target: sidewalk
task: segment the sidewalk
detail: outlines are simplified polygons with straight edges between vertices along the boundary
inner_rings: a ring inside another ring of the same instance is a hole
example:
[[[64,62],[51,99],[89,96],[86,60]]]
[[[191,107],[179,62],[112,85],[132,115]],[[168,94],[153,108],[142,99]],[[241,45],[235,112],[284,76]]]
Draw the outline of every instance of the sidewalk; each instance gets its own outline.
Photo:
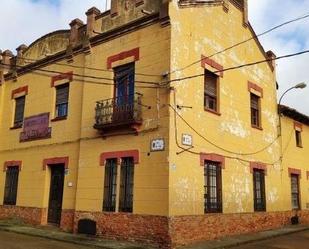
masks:
[[[51,227],[33,227],[27,226],[17,221],[13,221],[0,221],[0,231],[3,231],[44,238],[58,241],[65,242],[102,249],[155,249],[152,246],[135,243],[117,241],[85,236],[62,232],[55,228]],[[234,236],[214,241],[207,241],[188,246],[182,247],[182,249],[217,249],[230,248],[250,243],[269,239],[302,231],[309,230],[309,226],[297,225],[299,226],[290,226],[276,230],[272,230],[251,234]]]
[[[0,221],[0,231],[10,232],[20,234],[49,239],[64,242],[87,246],[90,248],[109,249],[155,249],[149,246],[136,243],[127,242],[112,240],[108,240],[94,237],[90,237],[82,235],[77,235],[75,234],[62,232],[55,228],[51,227],[35,227],[27,226],[17,221]]]
[[[272,230],[265,231],[252,234],[232,236],[233,237],[227,237],[219,240],[202,242],[188,246],[182,247],[182,249],[221,249],[237,247],[238,246],[252,243],[269,239],[299,232],[309,230],[309,226],[302,225],[298,225],[296,226],[288,226],[280,229]]]

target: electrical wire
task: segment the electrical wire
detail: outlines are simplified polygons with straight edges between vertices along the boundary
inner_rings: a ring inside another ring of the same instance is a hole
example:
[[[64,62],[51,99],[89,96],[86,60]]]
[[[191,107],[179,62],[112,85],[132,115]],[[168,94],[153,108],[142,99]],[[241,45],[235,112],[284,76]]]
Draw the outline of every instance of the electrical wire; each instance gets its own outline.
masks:
[[[249,63],[244,64],[232,67],[227,68],[220,70],[213,71],[213,73],[219,73],[234,70],[242,68],[260,64],[267,62],[280,60],[282,59],[289,58],[293,57],[298,56],[309,53],[309,50],[305,50],[295,53],[281,56],[271,59],[267,59]],[[166,85],[173,82],[177,82],[186,80],[200,77],[204,77],[205,75],[203,72],[202,74],[198,74],[184,77],[180,78],[172,79],[161,83],[164,85]]]
[[[289,24],[305,19],[309,17],[309,15],[308,13],[299,17],[285,22],[271,28],[257,35],[254,35],[254,36],[243,41],[235,44],[222,50],[210,55],[211,56],[206,56],[206,58],[211,58],[217,55],[225,52],[239,46],[257,38],[265,35],[272,32],[273,31]],[[168,75],[170,75],[174,73],[182,71],[188,68],[201,62],[203,60],[201,59],[198,60],[182,68],[178,69],[176,69],[168,73]]]

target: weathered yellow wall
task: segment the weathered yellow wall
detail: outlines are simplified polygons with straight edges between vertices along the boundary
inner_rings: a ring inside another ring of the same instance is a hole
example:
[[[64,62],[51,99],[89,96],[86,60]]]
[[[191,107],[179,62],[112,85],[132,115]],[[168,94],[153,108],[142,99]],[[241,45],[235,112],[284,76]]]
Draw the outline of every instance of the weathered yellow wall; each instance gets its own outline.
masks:
[[[282,170],[283,180],[282,185],[286,186],[284,189],[283,195],[289,197],[290,195],[290,189],[291,183],[288,170],[290,168],[301,170],[300,189],[301,209],[309,209],[309,180],[307,177],[307,172],[309,172],[309,164],[308,160],[309,148],[309,127],[303,124],[302,141],[303,148],[297,147],[296,142],[294,124],[294,120],[290,118],[284,116],[281,118],[282,124],[282,135],[283,140],[282,142],[283,146],[282,149],[283,153]],[[289,198],[285,198],[284,203],[285,207],[289,210],[291,209],[291,201]]]
[[[230,157],[239,157],[244,160],[267,163],[274,163],[280,159],[278,140],[268,149],[255,155],[245,156],[240,156],[236,153],[248,153],[260,150],[277,138],[277,127],[275,75],[268,64],[264,63],[250,67],[224,72],[224,76],[220,80],[220,116],[204,111],[203,99],[204,95],[204,77],[199,77],[188,80],[172,83],[175,88],[176,104],[173,100],[173,91],[171,95],[171,104],[189,106],[193,109],[183,108],[179,112],[192,126],[212,142],[226,149],[234,152],[236,154],[226,152],[211,145],[200,137],[177,117],[178,131],[178,140],[181,144],[181,134],[184,133],[193,135],[193,152],[215,153]],[[243,27],[243,16],[241,11],[231,4],[228,13],[224,12],[222,6],[204,6],[193,8],[180,8],[174,0],[170,5],[170,10],[172,30],[171,71],[181,68],[201,59],[201,55],[208,56],[225,48],[252,37],[251,29]],[[204,170],[200,165],[199,156],[188,153],[175,154],[182,150],[176,147],[175,139],[171,138],[170,147],[169,163],[171,168],[169,185],[170,191],[169,201],[170,209],[170,215],[204,214]],[[223,213],[253,212],[253,176],[250,172],[249,163],[237,160],[226,158],[226,168],[222,170],[223,202]],[[252,41],[211,58],[226,68],[265,59],[264,54],[253,39]],[[277,162],[274,166],[269,166],[266,179],[267,211],[284,210],[282,191],[280,184],[280,166]],[[263,88],[264,96],[261,101],[263,131],[251,128],[250,115],[250,94],[248,90],[248,81],[253,82]],[[199,62],[184,70],[175,72],[171,77],[172,79],[205,73]],[[174,122],[173,111],[170,109],[170,133],[174,135]]]

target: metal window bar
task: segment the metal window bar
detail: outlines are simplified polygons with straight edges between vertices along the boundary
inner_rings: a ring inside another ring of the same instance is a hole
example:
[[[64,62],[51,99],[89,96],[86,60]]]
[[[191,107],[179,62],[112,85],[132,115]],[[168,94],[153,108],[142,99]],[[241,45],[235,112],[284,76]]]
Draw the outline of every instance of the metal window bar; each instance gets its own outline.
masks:
[[[18,182],[19,172],[19,168],[18,166],[14,166],[12,167],[8,167],[7,171],[6,172],[5,189],[4,194],[4,202],[3,200],[4,205],[16,205],[17,195]]]
[[[266,207],[265,188],[265,174],[263,170],[254,169],[253,175],[254,191],[254,210],[257,211],[266,211]]]
[[[291,190],[292,208],[295,209],[300,209],[300,205],[299,188],[299,176],[295,174],[292,174],[291,177]]]
[[[222,212],[222,190],[221,167],[219,163],[209,161],[205,161],[204,174],[204,179],[205,183],[204,187],[205,195],[204,193],[205,209],[205,213],[211,213]]]
[[[115,212],[116,208],[116,202],[117,182],[117,159],[107,159],[105,170],[104,190],[103,205],[103,211],[111,212]]]
[[[131,156],[126,158],[122,158],[121,172],[120,189],[119,210],[121,212],[133,212],[133,197],[134,177],[134,160]]]

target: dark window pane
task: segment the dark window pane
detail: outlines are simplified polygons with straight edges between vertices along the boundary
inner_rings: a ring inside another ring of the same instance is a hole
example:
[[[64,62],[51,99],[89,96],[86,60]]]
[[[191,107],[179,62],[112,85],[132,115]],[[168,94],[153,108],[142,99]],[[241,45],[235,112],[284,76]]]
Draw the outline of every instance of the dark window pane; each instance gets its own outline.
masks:
[[[260,114],[261,116],[260,110],[260,106],[259,101],[260,103],[260,97],[256,96],[256,95],[251,93],[250,98],[251,96],[251,123],[253,126],[260,127],[261,123],[260,122]]]
[[[217,87],[218,83],[217,84],[218,78],[218,76],[217,75],[206,70],[205,71],[205,80],[204,104],[205,108],[215,111],[219,110],[218,109],[218,102],[217,104],[218,98],[218,91]]]
[[[67,116],[68,112],[68,108],[69,90],[69,84],[65,84],[57,87],[56,88],[56,111],[55,116],[58,117],[63,117]]]
[[[104,190],[103,207],[103,211],[115,212],[116,208],[116,200],[117,180],[117,159],[108,159],[106,163],[105,170]]]
[[[127,157],[129,158],[122,158],[121,170],[120,189],[119,210],[121,212],[132,212],[133,210],[133,195],[134,175],[134,161],[132,157]]]
[[[204,188],[205,192],[204,196],[205,202],[205,213],[216,212],[222,212],[222,186],[221,177],[221,166],[217,163],[209,161],[205,161],[204,174],[204,179],[205,183]]]
[[[295,133],[296,139],[296,143],[298,147],[302,147],[302,141],[301,132],[296,130]]]
[[[294,174],[291,174],[291,195],[292,205],[292,209],[300,209],[300,202],[299,185],[299,176]]]
[[[21,126],[23,122],[24,116],[25,99],[25,96],[21,96],[23,97],[16,98],[15,101],[15,111],[14,122],[14,126]]]
[[[6,173],[5,189],[4,194],[4,205],[16,205],[17,193],[18,181],[19,171],[19,167],[17,166],[13,166],[15,167],[8,167]]]
[[[257,211],[266,211],[266,207],[265,188],[265,174],[263,170],[254,169],[253,176],[254,195],[254,210]]]

